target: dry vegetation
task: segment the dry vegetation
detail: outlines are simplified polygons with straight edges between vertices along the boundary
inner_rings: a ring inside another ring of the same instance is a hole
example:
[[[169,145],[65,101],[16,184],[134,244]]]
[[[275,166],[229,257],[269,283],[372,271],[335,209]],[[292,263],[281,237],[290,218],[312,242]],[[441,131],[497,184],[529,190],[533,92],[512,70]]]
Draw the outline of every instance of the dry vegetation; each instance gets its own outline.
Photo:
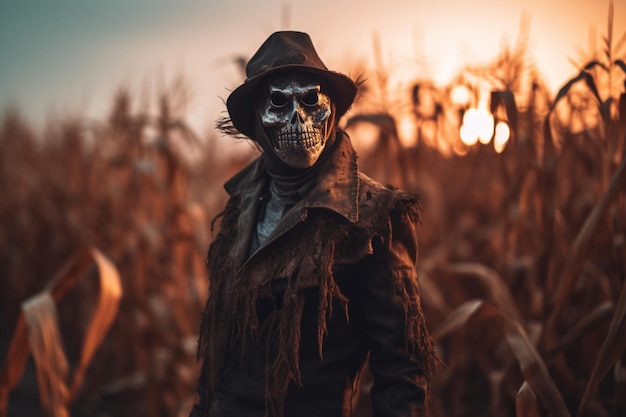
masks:
[[[626,412],[626,107],[624,58],[617,55],[625,40],[613,42],[611,26],[602,53],[583,57],[580,73],[552,98],[526,60],[524,44],[502,52],[491,66],[469,69],[458,79],[475,87],[477,79],[490,86],[492,112],[501,112],[512,128],[512,137],[502,154],[489,145],[478,145],[457,153],[432,146],[440,141],[458,142],[458,131],[446,112],[457,111],[445,98],[447,89],[422,88],[408,94],[420,141],[412,148],[401,148],[393,107],[356,106],[348,125],[358,143],[355,127],[364,122],[377,128],[376,145],[361,153],[361,169],[383,182],[392,182],[421,195],[425,210],[420,239],[420,280],[424,308],[444,364],[432,390],[434,416],[624,416]],[[195,360],[196,330],[207,288],[202,259],[210,240],[210,221],[224,203],[223,181],[250,160],[252,152],[230,161],[215,153],[211,140],[202,146],[181,120],[182,85],[176,82],[159,96],[157,117],[137,106],[128,90],[117,93],[108,120],[87,127],[77,120],[50,125],[40,138],[14,110],[6,112],[0,125],[0,358],[6,358],[0,378],[0,415],[17,416],[169,416],[186,415],[193,393],[197,369]],[[180,149],[191,147],[204,158],[189,165]],[[423,109],[423,91],[432,93],[430,111]],[[365,91],[364,104],[375,94],[372,86]],[[368,416],[368,406],[358,403],[363,417]]]

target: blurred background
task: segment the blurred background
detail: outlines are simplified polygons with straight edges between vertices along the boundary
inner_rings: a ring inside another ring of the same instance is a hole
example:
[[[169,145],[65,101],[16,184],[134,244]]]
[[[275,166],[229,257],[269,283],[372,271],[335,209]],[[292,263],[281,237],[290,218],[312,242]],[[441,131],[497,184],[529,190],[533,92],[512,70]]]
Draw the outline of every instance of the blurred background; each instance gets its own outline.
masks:
[[[354,105],[341,122],[358,150],[361,170],[376,179],[419,194],[424,207],[419,269],[423,308],[444,364],[432,387],[433,416],[626,416],[626,161],[626,4],[625,0],[393,1],[230,2],[112,0],[101,2],[0,1],[0,416],[187,416],[192,403],[198,370],[195,354],[198,324],[208,289],[203,260],[212,238],[213,220],[226,203],[222,183],[259,154],[248,142],[221,135],[213,128],[230,91],[243,81],[245,63],[272,31],[284,29],[308,31],[328,68],[365,80]],[[357,416],[366,417],[372,414],[360,395],[353,399]],[[366,377],[359,392],[371,388]]]

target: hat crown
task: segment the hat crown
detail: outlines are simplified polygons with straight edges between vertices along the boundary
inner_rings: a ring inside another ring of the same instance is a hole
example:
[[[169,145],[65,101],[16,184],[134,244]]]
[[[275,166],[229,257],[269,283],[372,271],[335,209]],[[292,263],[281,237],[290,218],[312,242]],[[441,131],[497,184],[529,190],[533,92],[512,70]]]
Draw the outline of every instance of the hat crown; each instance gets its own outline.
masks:
[[[248,79],[252,78],[269,70],[273,70],[283,67],[301,66],[323,70],[327,70],[327,68],[320,58],[316,51],[309,35],[303,32],[289,31],[274,32],[261,46],[249,61],[246,67],[246,75]]]
[[[340,118],[348,109],[354,100],[357,90],[357,86],[351,78],[343,74],[328,70],[318,55],[308,34],[294,31],[281,31],[271,34],[248,62],[246,66],[246,80],[229,95],[226,103],[231,122],[234,128],[250,138],[254,138],[256,114],[254,95],[255,91],[264,80],[271,75],[286,71],[297,71],[311,76],[323,83],[331,100],[335,105],[335,119]]]

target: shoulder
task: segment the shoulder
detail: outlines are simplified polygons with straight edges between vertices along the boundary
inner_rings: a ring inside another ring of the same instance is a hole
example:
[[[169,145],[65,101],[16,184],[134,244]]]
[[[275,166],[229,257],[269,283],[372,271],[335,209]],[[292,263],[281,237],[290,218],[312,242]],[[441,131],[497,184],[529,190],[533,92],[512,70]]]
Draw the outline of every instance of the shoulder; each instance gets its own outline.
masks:
[[[367,255],[381,256],[390,261],[397,259],[392,254],[398,253],[417,254],[417,237],[416,230],[419,222],[421,209],[418,196],[389,185],[384,185],[360,172],[359,177],[358,221],[348,226],[339,241],[343,244],[337,246],[336,257],[340,263],[352,263],[363,259]],[[405,259],[415,260],[415,255],[411,255]]]
[[[224,188],[230,196],[239,195],[259,181],[265,176],[265,169],[262,157],[258,157],[252,161],[224,183]]]
[[[418,194],[409,193],[390,185],[384,185],[362,173],[359,173],[359,219],[367,219],[384,218],[385,220],[394,215],[399,214],[403,216],[407,216],[414,221],[419,221],[421,208]]]

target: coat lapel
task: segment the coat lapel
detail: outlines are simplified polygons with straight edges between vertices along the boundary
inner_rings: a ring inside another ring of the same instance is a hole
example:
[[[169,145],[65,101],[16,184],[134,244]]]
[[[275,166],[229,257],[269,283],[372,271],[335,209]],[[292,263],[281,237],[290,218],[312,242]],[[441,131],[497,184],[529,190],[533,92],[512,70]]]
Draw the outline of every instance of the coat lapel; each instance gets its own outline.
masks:
[[[265,170],[262,159],[258,158],[225,184],[225,189],[232,197],[239,196],[241,203],[241,208],[239,218],[237,224],[237,235],[235,239],[234,252],[235,265],[239,267],[244,263],[248,256],[248,251],[253,231],[257,221],[257,215],[260,198],[266,186],[267,178],[264,174]]]
[[[306,196],[286,213],[267,240],[250,258],[254,257],[298,224],[306,220],[309,209],[325,209],[333,211],[353,223],[358,222],[358,201],[359,185],[357,157],[349,138],[345,133],[338,131],[337,138],[338,142],[332,156],[321,170],[317,184],[308,192]],[[268,180],[262,158],[258,158],[224,185],[231,196],[241,196],[241,210],[238,222],[238,231],[234,251],[237,266],[242,267],[247,263],[248,251],[252,234],[256,225],[259,200],[266,186]]]

